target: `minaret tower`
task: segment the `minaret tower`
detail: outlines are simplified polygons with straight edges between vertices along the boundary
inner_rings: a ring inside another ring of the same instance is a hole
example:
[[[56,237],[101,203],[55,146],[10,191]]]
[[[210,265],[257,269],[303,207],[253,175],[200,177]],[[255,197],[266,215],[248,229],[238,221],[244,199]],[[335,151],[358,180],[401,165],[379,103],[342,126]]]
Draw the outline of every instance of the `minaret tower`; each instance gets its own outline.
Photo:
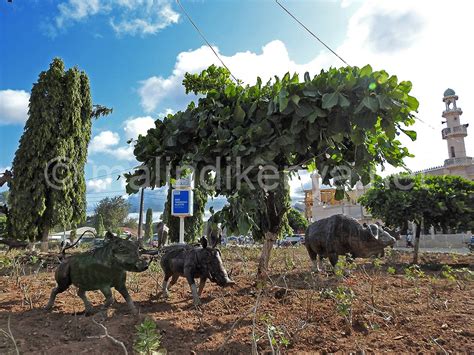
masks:
[[[470,164],[472,160],[472,158],[466,156],[466,151],[464,139],[467,135],[467,130],[468,124],[461,124],[460,117],[463,113],[461,109],[457,107],[456,102],[459,99],[454,90],[448,88],[444,93],[443,101],[447,105],[441,116],[447,120],[442,122],[447,124],[447,127],[442,130],[442,138],[447,140],[448,152],[448,159],[446,159],[444,163],[445,167]]]

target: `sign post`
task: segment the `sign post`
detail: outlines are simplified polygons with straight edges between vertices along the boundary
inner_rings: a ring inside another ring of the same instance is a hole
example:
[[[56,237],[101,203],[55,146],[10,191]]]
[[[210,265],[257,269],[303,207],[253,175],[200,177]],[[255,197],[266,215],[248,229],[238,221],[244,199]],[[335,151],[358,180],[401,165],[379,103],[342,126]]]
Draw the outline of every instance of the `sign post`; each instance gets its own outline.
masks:
[[[184,225],[184,221],[185,217],[193,216],[193,193],[190,181],[190,179],[179,179],[175,185],[175,188],[172,192],[172,196],[171,213],[172,215],[180,218],[180,222],[179,243],[184,245],[184,234],[185,230]]]

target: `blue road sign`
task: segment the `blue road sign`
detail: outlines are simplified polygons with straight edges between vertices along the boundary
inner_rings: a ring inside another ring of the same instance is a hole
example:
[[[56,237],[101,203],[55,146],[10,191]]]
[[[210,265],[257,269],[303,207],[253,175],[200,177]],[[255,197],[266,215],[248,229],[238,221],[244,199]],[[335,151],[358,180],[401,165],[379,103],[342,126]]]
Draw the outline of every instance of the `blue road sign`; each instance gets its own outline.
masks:
[[[172,191],[172,216],[193,216],[193,190],[184,190],[176,189]]]

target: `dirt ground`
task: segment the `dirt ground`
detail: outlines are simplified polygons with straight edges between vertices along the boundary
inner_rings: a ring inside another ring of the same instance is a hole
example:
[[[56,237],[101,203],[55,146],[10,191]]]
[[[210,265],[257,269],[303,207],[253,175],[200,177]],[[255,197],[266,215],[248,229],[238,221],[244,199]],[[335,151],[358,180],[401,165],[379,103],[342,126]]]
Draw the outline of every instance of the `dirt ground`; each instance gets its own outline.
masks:
[[[172,288],[169,300],[156,299],[163,278],[158,263],[142,274],[129,273],[127,281],[130,293],[140,311],[139,316],[132,316],[120,295],[115,291],[116,303],[108,310],[89,317],[82,315],[84,307],[74,288],[58,296],[54,310],[50,313],[42,310],[54,285],[54,265],[44,268],[33,256],[28,264],[18,263],[0,265],[0,354],[15,353],[14,342],[2,333],[12,333],[20,353],[36,353],[47,354],[62,353],[117,354],[123,352],[122,347],[104,336],[105,332],[101,325],[105,326],[109,335],[124,344],[129,353],[133,353],[133,345],[137,335],[135,327],[147,317],[154,319],[161,335],[161,346],[170,353],[182,354],[191,353],[251,353],[253,346],[260,353],[283,352],[288,353],[316,351],[323,352],[423,352],[472,353],[474,349],[474,255],[464,256],[450,254],[422,254],[420,271],[408,269],[412,254],[395,252],[379,260],[356,260],[355,264],[343,263],[334,274],[326,264],[327,271],[319,274],[311,273],[309,260],[304,247],[277,249],[273,252],[268,283],[263,287],[254,285],[256,267],[260,249],[233,247],[222,249],[225,266],[237,283],[236,287],[223,289],[209,283],[204,288],[201,307],[194,307],[188,285],[183,278]],[[89,292],[88,297],[98,309],[104,297],[98,292]]]

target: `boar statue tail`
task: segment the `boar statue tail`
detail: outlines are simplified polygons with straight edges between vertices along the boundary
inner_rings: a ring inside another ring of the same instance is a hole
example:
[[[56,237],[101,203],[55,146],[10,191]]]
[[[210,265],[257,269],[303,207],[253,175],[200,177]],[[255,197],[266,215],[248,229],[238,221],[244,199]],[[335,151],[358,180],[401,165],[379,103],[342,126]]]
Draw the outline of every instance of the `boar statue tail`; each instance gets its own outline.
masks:
[[[76,246],[77,244],[87,232],[93,234],[94,238],[97,238],[97,236],[94,232],[90,230],[86,230],[81,234],[79,238],[76,239],[73,244],[67,245],[65,242],[62,246],[59,259],[62,260],[65,258],[65,252],[66,250]]]

